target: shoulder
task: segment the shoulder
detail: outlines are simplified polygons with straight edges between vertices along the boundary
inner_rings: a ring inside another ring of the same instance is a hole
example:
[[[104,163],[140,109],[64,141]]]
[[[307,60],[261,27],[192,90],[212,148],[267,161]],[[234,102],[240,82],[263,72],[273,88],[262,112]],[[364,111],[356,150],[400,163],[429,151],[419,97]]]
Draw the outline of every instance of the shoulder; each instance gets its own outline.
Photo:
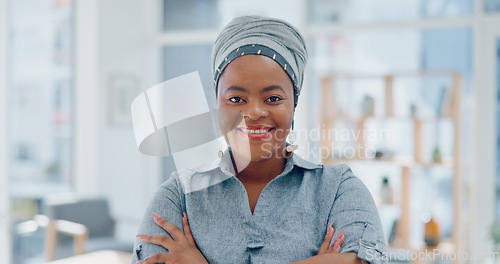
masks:
[[[323,181],[326,185],[337,189],[337,196],[345,192],[353,192],[357,194],[362,194],[369,193],[367,188],[365,184],[356,176],[348,165],[344,164],[337,165],[323,165],[323,171],[321,175]]]
[[[326,165],[314,163],[306,160],[298,155],[294,154],[292,160],[293,164],[303,169],[302,172],[309,175],[313,175],[314,180],[316,181],[320,180],[320,184],[325,185],[331,188],[334,186],[338,186],[341,182],[348,178],[355,177],[352,172],[349,166],[345,164],[331,165]],[[313,172],[311,174],[305,172]]]
[[[209,187],[219,183],[231,177],[223,173],[218,165],[219,160],[217,160],[212,163],[203,164],[192,168],[186,169],[182,169],[173,173],[169,179],[161,187],[168,188],[176,188],[180,193],[185,194],[205,189]]]
[[[323,169],[323,175],[326,177],[340,177],[345,176],[343,175],[349,176],[349,174],[352,174],[351,168],[348,165],[344,164],[340,164],[336,165],[322,165]]]
[[[196,173],[195,169],[180,169],[182,170],[172,172],[169,178],[163,182],[157,190],[156,193],[158,195],[173,194],[177,195],[186,193],[186,187],[187,183],[191,182],[191,180]]]
[[[157,199],[163,197],[178,197],[182,191],[180,187],[179,180],[179,175],[177,171],[174,171],[167,180],[164,181],[156,190],[154,194],[153,199]]]
[[[312,162],[309,161],[301,157],[300,155],[295,154],[292,156],[292,160],[293,164],[306,170],[311,170],[315,171],[315,174],[319,172],[322,176],[327,177],[333,177],[337,178],[339,177],[350,170],[349,166],[345,164],[333,165],[327,165],[319,164]]]
[[[351,169],[348,165],[344,164],[339,164],[337,165],[321,165],[322,169],[321,172],[321,176],[323,180],[339,182],[337,183],[339,184],[346,180],[353,178],[357,178],[353,173]]]
[[[172,204],[180,210],[184,210],[186,195],[194,191],[200,190],[210,185],[211,181],[210,179],[211,171],[206,171],[202,172],[198,171],[201,166],[188,169],[183,169],[173,172],[168,179],[163,182],[155,192],[150,200],[149,206],[152,208],[160,208],[164,207],[168,204]]]

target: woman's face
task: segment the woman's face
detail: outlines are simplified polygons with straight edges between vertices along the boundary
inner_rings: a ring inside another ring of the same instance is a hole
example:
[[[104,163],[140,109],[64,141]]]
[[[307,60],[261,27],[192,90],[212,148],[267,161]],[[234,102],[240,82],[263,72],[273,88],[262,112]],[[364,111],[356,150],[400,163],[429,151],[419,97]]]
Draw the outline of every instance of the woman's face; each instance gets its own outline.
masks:
[[[219,79],[218,98],[218,103],[220,111],[219,121],[221,130],[232,150],[250,161],[257,161],[277,155],[281,155],[286,145],[285,141],[293,120],[294,110],[294,103],[293,86],[291,81],[280,65],[268,57],[260,55],[245,55],[234,60],[226,68]]]

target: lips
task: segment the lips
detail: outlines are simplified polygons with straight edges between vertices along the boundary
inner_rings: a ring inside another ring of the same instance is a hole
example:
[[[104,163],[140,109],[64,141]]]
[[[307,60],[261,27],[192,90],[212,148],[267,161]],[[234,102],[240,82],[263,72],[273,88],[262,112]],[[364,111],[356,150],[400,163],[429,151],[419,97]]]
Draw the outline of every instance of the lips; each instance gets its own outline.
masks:
[[[252,140],[262,140],[270,136],[272,131],[274,130],[274,128],[270,126],[260,125],[256,126],[254,126],[238,127],[236,129],[237,133],[242,136],[247,137]]]

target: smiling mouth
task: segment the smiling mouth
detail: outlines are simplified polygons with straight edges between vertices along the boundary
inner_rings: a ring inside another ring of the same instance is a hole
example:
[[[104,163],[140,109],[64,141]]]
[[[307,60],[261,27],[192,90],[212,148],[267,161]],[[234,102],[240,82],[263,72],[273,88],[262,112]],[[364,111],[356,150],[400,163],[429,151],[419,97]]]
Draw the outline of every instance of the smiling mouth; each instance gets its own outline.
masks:
[[[271,132],[275,129],[272,127],[267,127],[261,126],[263,127],[247,127],[245,128],[241,127],[237,127],[236,129],[237,133],[241,135],[250,139],[257,140],[261,140],[266,138],[270,136]]]

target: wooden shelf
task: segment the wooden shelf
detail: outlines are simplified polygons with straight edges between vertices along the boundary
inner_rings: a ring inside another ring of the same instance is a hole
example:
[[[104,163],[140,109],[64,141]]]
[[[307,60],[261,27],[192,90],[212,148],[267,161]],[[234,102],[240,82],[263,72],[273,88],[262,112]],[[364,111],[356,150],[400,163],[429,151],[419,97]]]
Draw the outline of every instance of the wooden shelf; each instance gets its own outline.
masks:
[[[411,120],[414,122],[435,122],[445,120],[449,120],[453,121],[453,117],[451,116],[445,116],[423,117],[400,116],[368,116],[352,117],[344,115],[342,116],[332,116],[332,119],[336,121],[337,120],[356,122],[363,121],[375,120],[378,121],[406,121]]]
[[[440,166],[453,168],[454,164],[453,159],[446,159],[440,162],[427,162],[417,161],[411,158],[404,158],[382,159],[361,159],[357,158],[347,159],[343,159],[329,158],[323,160],[323,164],[332,165],[345,163],[358,162],[384,163],[395,164],[399,166],[406,166],[410,167],[415,166],[429,167]]]
[[[322,78],[322,104],[321,109],[323,126],[329,129],[334,127],[335,123],[339,121],[351,122],[355,124],[354,130],[363,135],[366,121],[408,121],[414,123],[413,141],[408,144],[413,144],[414,150],[413,155],[409,157],[399,157],[376,159],[365,158],[364,154],[360,154],[365,150],[366,143],[363,137],[352,139],[356,145],[358,152],[356,157],[347,159],[335,158],[324,154],[322,162],[326,164],[355,163],[362,162],[369,163],[392,164],[401,168],[401,200],[393,204],[401,207],[401,214],[397,230],[398,246],[411,250],[410,245],[410,211],[411,175],[410,170],[415,167],[433,167],[442,166],[453,169],[453,197],[449,197],[453,200],[453,227],[451,240],[448,244],[458,251],[464,250],[463,243],[462,195],[461,158],[462,154],[461,133],[462,122],[460,113],[461,107],[461,96],[462,76],[456,72],[448,71],[417,71],[380,75],[352,74],[332,74]],[[440,109],[443,114],[438,116],[397,116],[394,112],[394,91],[398,89],[393,81],[398,78],[426,78],[429,77],[448,77],[453,81],[447,93],[445,106]],[[384,115],[366,116],[354,116],[350,113],[341,111],[337,107],[336,97],[335,80],[353,80],[365,78],[380,79],[384,85],[383,95],[380,99],[384,104]],[[453,123],[453,141],[454,145],[453,157],[445,159],[441,162],[432,162],[424,159],[424,146],[423,127],[425,123],[439,122],[446,120]],[[321,146],[322,150],[329,151],[334,146],[332,138],[322,136]],[[454,262],[460,264],[460,259]]]

